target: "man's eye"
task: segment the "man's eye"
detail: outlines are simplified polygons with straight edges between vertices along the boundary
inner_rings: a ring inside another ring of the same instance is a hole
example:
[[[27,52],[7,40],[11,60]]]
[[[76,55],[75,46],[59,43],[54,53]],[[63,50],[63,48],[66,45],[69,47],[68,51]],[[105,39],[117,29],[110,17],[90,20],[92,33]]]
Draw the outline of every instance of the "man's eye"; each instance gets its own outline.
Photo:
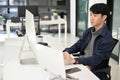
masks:
[[[97,15],[94,15],[94,17],[97,17]]]

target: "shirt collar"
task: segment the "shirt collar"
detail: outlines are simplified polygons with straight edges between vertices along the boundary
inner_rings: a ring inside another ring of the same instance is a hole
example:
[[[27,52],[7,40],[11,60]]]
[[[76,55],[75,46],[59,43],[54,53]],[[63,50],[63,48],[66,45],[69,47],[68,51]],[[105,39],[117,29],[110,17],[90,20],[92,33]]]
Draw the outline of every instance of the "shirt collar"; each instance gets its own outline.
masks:
[[[99,35],[104,36],[105,36],[106,32],[108,29],[106,24],[104,24],[102,28],[97,31],[96,31],[98,35],[99,32]],[[92,30],[96,29],[94,28],[92,28],[91,31],[91,33],[93,33]]]

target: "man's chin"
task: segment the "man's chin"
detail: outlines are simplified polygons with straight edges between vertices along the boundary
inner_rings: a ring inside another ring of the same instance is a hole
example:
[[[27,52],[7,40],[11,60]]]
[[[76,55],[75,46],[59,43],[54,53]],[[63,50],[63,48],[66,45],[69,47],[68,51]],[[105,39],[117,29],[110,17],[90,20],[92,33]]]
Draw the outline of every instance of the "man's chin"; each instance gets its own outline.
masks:
[[[93,27],[97,25],[93,24],[91,24],[92,27],[93,25]]]

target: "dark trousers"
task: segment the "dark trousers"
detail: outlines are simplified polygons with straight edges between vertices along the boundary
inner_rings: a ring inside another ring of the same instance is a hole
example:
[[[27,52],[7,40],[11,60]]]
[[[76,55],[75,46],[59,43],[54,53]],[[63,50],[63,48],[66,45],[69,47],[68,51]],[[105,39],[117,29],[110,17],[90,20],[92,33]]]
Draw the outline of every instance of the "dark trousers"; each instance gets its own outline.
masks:
[[[101,80],[109,80],[109,79],[106,73],[102,72],[100,73],[96,73],[95,75]]]

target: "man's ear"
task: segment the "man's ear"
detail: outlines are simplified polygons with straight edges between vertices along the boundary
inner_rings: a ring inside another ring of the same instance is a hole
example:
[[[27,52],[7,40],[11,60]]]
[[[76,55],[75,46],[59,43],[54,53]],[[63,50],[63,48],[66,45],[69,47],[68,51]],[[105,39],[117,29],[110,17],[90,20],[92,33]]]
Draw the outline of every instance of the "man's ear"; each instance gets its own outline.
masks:
[[[107,15],[104,15],[102,16],[104,21],[107,19]]]

